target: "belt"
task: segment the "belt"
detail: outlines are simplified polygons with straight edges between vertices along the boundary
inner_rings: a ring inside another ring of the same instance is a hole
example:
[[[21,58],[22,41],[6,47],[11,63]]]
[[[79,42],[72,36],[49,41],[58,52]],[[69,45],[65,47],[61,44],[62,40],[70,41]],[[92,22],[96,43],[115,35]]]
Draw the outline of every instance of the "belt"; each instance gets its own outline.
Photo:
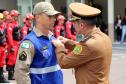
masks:
[[[62,69],[60,67],[57,63],[57,65],[43,68],[30,68],[30,73],[35,74],[43,74],[53,72],[60,70]]]

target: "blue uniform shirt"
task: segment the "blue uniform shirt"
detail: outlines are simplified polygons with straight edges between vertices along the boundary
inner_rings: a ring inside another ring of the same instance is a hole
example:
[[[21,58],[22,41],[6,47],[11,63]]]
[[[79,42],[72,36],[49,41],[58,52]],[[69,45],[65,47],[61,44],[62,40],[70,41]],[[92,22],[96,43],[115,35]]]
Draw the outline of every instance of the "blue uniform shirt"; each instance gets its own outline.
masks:
[[[42,35],[39,37],[37,37],[36,33],[33,31],[22,41],[27,40],[28,40],[32,42],[34,46],[35,50],[35,54],[32,62],[30,66],[30,75],[31,83],[34,84],[63,84],[63,76],[60,66],[58,64],[55,52],[55,48],[52,43],[52,40],[56,38],[53,35],[48,38],[47,36]]]

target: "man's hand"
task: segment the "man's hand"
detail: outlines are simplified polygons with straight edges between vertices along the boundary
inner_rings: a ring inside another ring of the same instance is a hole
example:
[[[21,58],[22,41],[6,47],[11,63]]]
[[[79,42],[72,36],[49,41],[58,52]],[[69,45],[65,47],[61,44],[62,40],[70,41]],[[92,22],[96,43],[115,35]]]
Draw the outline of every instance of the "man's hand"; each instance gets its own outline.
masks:
[[[60,40],[56,39],[57,40],[53,40],[52,42],[55,47],[64,47],[64,45]]]
[[[59,40],[64,44],[70,39],[65,38],[61,36],[59,36],[58,39]]]

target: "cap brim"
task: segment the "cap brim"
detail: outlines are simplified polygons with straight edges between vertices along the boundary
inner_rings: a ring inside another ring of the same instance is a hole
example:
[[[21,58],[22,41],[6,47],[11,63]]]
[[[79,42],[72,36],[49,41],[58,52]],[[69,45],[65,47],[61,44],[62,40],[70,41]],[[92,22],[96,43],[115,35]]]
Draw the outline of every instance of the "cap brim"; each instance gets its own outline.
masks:
[[[81,19],[82,18],[74,16],[70,18],[69,21],[73,22]]]
[[[79,19],[71,18],[70,17],[69,21],[73,22],[78,20]]]
[[[54,10],[52,11],[45,12],[46,14],[51,16],[56,15],[62,13],[55,10]]]

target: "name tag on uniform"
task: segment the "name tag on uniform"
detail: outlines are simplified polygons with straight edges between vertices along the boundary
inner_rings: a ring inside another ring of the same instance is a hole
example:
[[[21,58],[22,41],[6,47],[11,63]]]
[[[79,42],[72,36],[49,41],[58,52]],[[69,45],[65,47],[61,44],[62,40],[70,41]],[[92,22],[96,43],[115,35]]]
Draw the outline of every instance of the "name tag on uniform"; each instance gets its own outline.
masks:
[[[49,46],[44,46],[40,49],[43,51],[49,48],[47,47]]]

